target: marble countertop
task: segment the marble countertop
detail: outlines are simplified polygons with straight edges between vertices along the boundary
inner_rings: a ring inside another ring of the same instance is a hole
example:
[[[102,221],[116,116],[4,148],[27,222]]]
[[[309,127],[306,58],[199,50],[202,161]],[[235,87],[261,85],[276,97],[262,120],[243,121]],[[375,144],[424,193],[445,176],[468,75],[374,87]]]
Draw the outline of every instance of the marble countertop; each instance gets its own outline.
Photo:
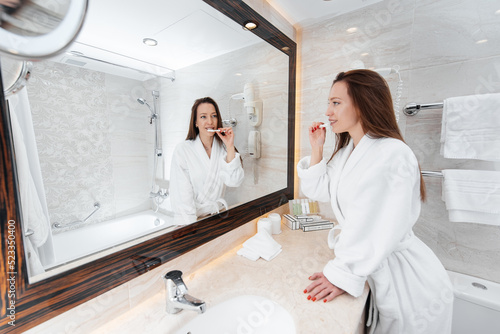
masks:
[[[241,245],[234,248],[192,273],[184,273],[184,280],[191,296],[205,301],[208,309],[213,305],[240,295],[250,294],[263,296],[275,301],[289,311],[294,318],[297,334],[306,333],[363,333],[362,317],[369,289],[367,284],[361,297],[354,298],[346,293],[327,303],[321,301],[311,302],[303,291],[310,282],[307,278],[315,272],[321,271],[328,260],[334,256],[327,244],[328,230],[308,232],[300,230],[291,230],[282,224],[282,233],[272,237],[282,246],[282,252],[275,258],[268,262],[263,259],[252,261],[236,254]],[[165,310],[165,288],[136,307],[107,323],[105,330],[109,333],[128,332],[135,329],[149,333],[173,333],[192,318],[196,317],[197,313],[185,310],[175,315],[167,314]]]

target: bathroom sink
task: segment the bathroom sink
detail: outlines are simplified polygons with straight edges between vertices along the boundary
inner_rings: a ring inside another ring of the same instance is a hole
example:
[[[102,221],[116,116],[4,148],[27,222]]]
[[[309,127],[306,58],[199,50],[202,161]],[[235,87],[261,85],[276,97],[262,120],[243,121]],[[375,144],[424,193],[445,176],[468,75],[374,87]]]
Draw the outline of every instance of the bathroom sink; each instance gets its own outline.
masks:
[[[242,295],[213,306],[208,306],[206,312],[197,316],[185,325],[174,334],[231,334],[235,333],[272,334],[296,334],[294,321],[290,313],[277,303],[264,297],[252,295]]]

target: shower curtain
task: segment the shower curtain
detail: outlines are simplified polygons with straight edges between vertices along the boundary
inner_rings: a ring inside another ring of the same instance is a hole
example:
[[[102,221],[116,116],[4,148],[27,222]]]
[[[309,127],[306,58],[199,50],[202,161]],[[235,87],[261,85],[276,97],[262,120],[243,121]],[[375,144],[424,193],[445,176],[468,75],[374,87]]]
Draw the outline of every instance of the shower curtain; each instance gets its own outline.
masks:
[[[24,238],[29,275],[33,276],[44,272],[44,267],[50,264],[55,260],[50,223],[37,148],[28,97],[26,87],[16,94],[7,98],[9,106],[13,137],[20,197],[21,201],[22,225],[24,236],[29,228],[34,234]]]

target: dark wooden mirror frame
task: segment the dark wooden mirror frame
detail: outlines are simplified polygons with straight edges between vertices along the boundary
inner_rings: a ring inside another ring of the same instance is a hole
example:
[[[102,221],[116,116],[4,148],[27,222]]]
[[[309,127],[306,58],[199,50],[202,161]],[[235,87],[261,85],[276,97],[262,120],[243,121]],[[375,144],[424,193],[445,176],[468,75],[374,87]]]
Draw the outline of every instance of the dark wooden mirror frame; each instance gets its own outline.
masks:
[[[3,92],[3,86],[0,79],[0,127],[0,169],[4,177],[0,177],[0,230],[1,234],[0,291],[0,333],[20,333],[110,290],[146,272],[148,268],[136,268],[137,259],[154,259],[149,264],[156,266],[165,263],[210,241],[285,203],[293,197],[295,109],[296,59],[296,43],[285,35],[242,1],[228,0],[202,0],[241,25],[250,20],[258,22],[258,28],[252,32],[289,56],[288,120],[287,177],[287,187],[281,190],[231,209],[223,216],[213,216],[178,230],[160,236],[33,284],[29,283],[26,265],[21,225],[20,205],[14,153],[7,106]],[[8,323],[14,319],[15,327]],[[11,318],[13,309],[15,318]]]

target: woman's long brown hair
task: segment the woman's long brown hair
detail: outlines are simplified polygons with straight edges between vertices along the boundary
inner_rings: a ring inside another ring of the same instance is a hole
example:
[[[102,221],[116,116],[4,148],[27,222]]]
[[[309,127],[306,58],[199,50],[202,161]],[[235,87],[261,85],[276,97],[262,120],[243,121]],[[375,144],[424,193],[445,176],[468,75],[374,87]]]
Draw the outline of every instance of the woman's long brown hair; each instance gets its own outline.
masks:
[[[348,93],[352,100],[355,108],[359,114],[361,124],[364,132],[372,138],[393,138],[404,141],[397,123],[394,111],[392,99],[389,87],[386,81],[376,72],[369,70],[360,69],[346,72],[340,72],[333,82],[332,86],[338,82],[346,82]],[[348,132],[335,134],[336,140],[335,149],[330,160],[337,154],[339,150],[347,145],[350,140],[350,136]],[[425,202],[426,196],[426,192],[425,183],[420,173],[420,192],[421,200]]]

